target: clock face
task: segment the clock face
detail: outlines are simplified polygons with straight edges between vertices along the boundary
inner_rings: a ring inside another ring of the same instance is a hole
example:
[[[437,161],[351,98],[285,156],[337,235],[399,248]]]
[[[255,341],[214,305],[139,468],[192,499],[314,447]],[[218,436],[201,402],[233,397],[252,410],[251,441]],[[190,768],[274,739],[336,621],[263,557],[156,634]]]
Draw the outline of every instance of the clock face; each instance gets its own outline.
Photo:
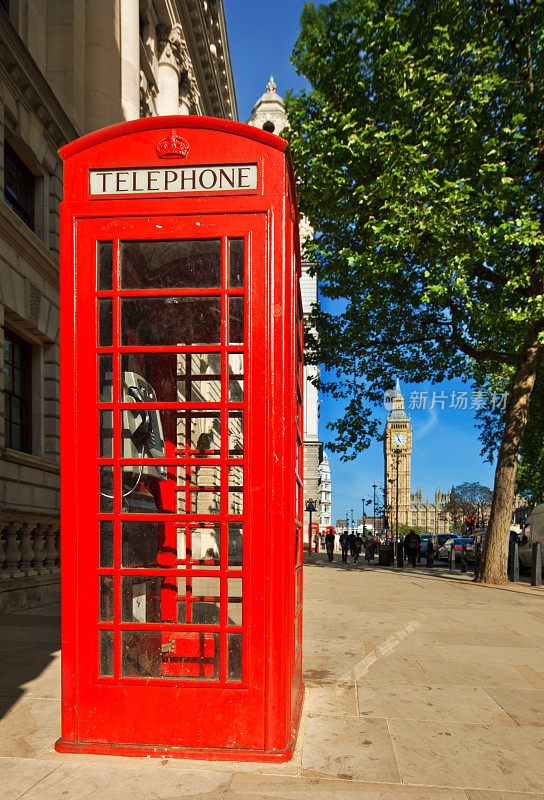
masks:
[[[395,433],[392,438],[392,441],[395,446],[401,447],[405,445],[407,440],[405,435],[402,433]]]

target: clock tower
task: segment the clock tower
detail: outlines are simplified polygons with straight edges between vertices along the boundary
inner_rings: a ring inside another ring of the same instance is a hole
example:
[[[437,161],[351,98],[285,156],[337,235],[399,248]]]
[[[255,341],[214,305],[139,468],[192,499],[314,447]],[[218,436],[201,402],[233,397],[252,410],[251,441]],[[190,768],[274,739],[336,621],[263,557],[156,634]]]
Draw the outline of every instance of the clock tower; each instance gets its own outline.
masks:
[[[397,478],[398,474],[398,519],[399,527],[408,528],[411,524],[410,510],[411,506],[411,471],[412,429],[410,420],[405,411],[404,400],[398,378],[394,392],[388,392],[388,398],[391,403],[391,410],[385,426],[384,439],[384,460],[385,472],[384,479],[386,512],[389,519],[389,528],[394,529],[396,518]]]

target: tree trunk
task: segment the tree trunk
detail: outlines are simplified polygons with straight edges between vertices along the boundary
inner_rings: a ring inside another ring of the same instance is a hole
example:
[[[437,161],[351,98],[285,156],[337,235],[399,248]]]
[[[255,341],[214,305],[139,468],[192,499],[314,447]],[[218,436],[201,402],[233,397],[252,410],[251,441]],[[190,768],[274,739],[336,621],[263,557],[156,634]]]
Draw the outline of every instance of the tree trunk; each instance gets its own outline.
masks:
[[[476,581],[489,584],[507,584],[507,569],[510,527],[519,449],[528,417],[528,406],[542,356],[543,344],[537,339],[542,326],[534,324],[529,332],[520,363],[517,368],[511,395],[506,409],[505,424],[497,460],[493,497],[487,531],[484,541],[483,552]]]

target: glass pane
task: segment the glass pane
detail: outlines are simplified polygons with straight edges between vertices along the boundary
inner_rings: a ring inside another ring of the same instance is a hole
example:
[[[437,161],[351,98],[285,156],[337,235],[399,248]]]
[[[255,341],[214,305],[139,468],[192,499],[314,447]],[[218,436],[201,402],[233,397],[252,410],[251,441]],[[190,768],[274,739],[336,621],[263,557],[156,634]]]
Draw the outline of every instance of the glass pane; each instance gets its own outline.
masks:
[[[229,458],[243,458],[243,411],[231,411],[229,414]]]
[[[229,239],[229,286],[232,288],[242,288],[244,285],[244,240],[240,238],[238,239]]]
[[[113,342],[113,303],[112,299],[104,299],[98,299],[98,342],[99,346],[104,347],[112,346]]]
[[[219,466],[199,466],[190,468],[191,512],[199,514],[216,514],[220,513],[220,476],[221,470]]]
[[[220,579],[209,577],[194,577],[186,579],[191,587],[191,620],[193,624],[206,624],[219,625],[220,607]]]
[[[165,531],[163,523],[152,521],[123,522],[121,524],[121,563],[124,568],[142,568],[173,567],[172,559],[165,558],[166,552],[159,560],[159,549],[163,547],[165,542]]]
[[[113,512],[113,496],[114,492],[113,485],[113,466],[101,466],[99,469],[100,493],[100,512],[104,513]]]
[[[113,631],[105,630],[99,630],[99,674],[102,676],[113,676],[114,672],[113,661]]]
[[[194,456],[201,458],[220,455],[221,435],[220,411],[139,409],[134,411],[121,411],[123,446],[123,458],[164,458],[167,453],[187,457]]]
[[[121,242],[121,286],[125,289],[150,288],[219,288],[221,284],[221,243],[219,239],[205,240],[137,241],[129,242]]]
[[[113,242],[98,242],[98,290],[112,290],[113,261]]]
[[[179,380],[182,387],[180,400],[194,402],[221,402],[221,385],[220,381],[221,369],[221,353],[216,353],[178,354],[178,370]]]
[[[114,581],[113,576],[99,576],[99,622],[113,622],[114,614],[113,604],[114,594]]]
[[[112,402],[113,368],[113,356],[108,354],[103,354],[98,356],[99,386],[99,402]]]
[[[11,431],[11,435],[8,439],[8,447],[12,447],[10,448],[21,451],[22,449],[22,431],[21,426],[14,423],[12,423],[10,431]]]
[[[243,402],[244,396],[244,382],[243,378],[244,374],[244,358],[243,354],[234,354],[230,353],[228,358],[229,360],[229,401],[236,402]]]
[[[158,481],[167,480],[167,467],[155,467],[144,465],[132,465],[121,468],[122,502],[121,513],[171,513],[176,510],[175,505],[171,508],[163,508],[161,494],[158,488]],[[175,478],[172,473],[176,471],[171,467],[170,481],[174,482]],[[169,498],[171,504],[173,499]]]
[[[228,522],[228,567],[241,567],[243,564],[243,526],[241,522]]]
[[[148,390],[152,391],[157,402],[220,402],[221,396],[221,357],[220,353],[135,353],[122,355],[121,367],[125,384],[147,382]]]
[[[211,570],[218,570],[220,566],[220,523],[202,522],[194,525],[180,526],[177,530],[177,555],[178,565],[186,564]]]
[[[146,345],[190,345],[207,344],[216,345],[220,343],[220,297],[210,297],[190,296],[185,297],[127,298],[121,300],[121,336],[122,344],[131,346]]]
[[[24,386],[24,377],[22,372],[20,368],[15,368],[13,374],[13,389],[14,393],[20,395],[20,396],[24,394],[23,388]]]
[[[113,540],[114,534],[113,521],[100,521],[100,541],[99,564],[100,567],[113,567]]]
[[[163,644],[163,675],[167,677],[195,680],[219,680],[220,646],[219,634],[210,632],[190,632],[177,633],[162,634],[168,638]]]
[[[113,411],[99,411],[99,457],[113,458]]]
[[[244,339],[244,297],[229,297],[229,343],[234,344],[243,343]]]
[[[242,633],[234,632],[229,632],[227,635],[227,680],[232,681],[242,681]]]
[[[161,647],[163,635],[161,631],[149,630],[126,630],[121,632],[121,657],[122,663],[121,668],[122,676],[161,677],[162,652]]]
[[[147,576],[121,576],[121,621],[131,623],[171,623],[176,621],[175,612],[175,602],[177,591],[177,584],[175,578]]]
[[[243,514],[243,467],[239,466],[229,466],[228,469],[229,478],[228,493],[228,513],[234,515]]]
[[[228,578],[228,625],[242,625],[242,578]]]

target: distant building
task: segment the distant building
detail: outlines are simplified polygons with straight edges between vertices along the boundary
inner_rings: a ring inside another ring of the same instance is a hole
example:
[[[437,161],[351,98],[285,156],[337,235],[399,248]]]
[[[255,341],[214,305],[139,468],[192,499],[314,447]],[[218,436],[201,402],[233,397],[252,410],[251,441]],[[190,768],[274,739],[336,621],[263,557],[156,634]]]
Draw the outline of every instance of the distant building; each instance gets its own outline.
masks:
[[[323,458],[319,466],[319,492],[318,496],[319,502],[319,518],[320,530],[324,529],[332,524],[331,520],[332,508],[332,495],[331,472],[328,456],[326,452],[323,452]]]
[[[398,509],[398,518],[399,532],[416,526],[422,527],[434,534],[451,532],[451,515],[444,509],[450,498],[449,493],[442,493],[441,488],[435,491],[434,501],[424,500],[421,488],[416,494],[411,493],[412,428],[410,418],[406,413],[404,399],[397,378],[396,387],[388,395],[391,408],[384,432],[384,473],[385,505],[389,530],[395,530]]]

